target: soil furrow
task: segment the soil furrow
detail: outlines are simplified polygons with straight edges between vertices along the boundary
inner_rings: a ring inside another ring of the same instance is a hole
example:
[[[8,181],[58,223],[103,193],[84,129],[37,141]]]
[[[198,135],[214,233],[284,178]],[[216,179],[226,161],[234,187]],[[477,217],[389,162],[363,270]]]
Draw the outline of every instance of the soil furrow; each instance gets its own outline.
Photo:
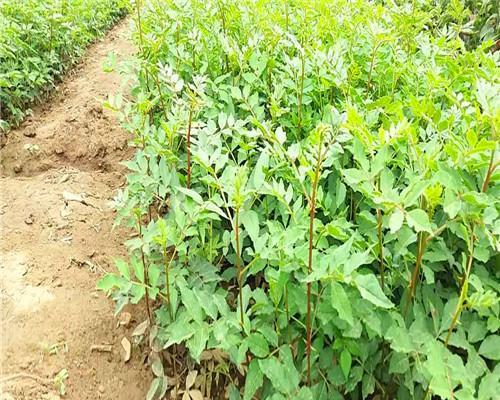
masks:
[[[46,103],[36,107],[32,116],[19,128],[9,133],[7,144],[1,149],[0,208],[1,241],[0,246],[1,366],[0,399],[58,399],[60,395],[54,377],[62,370],[68,370],[68,377],[63,380],[67,399],[143,399],[147,390],[148,373],[143,364],[141,352],[134,347],[132,360],[124,363],[120,341],[125,336],[130,337],[130,327],[119,325],[113,315],[113,303],[94,288],[96,281],[104,271],[113,269],[113,258],[124,253],[122,244],[129,233],[119,229],[113,229],[114,215],[108,204],[124,180],[123,167],[118,163],[130,155],[127,145],[127,137],[112,113],[102,109],[101,102],[108,94],[123,90],[119,73],[105,73],[102,68],[110,53],[115,53],[118,60],[125,59],[135,51],[127,38],[130,23],[123,21],[110,31],[104,39],[89,48],[81,64],[68,74],[55,93]],[[92,351],[102,345],[111,345],[111,352]],[[68,200],[68,194],[83,198],[84,202]]]

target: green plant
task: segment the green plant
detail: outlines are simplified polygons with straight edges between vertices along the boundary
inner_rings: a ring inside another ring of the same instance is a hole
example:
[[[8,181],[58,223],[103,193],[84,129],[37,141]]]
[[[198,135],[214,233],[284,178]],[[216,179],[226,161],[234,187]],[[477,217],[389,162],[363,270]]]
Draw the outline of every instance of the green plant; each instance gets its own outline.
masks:
[[[66,385],[65,381],[68,379],[69,375],[67,369],[63,369],[58,372],[54,378],[54,385],[57,390],[62,397],[66,394]]]
[[[7,130],[10,125],[16,125],[21,122],[31,104],[41,98],[46,91],[54,86],[60,76],[79,59],[87,45],[103,34],[107,29],[127,12],[128,0],[30,0],[26,1],[2,0],[0,4],[0,129]]]
[[[203,367],[206,355],[221,351],[220,364],[225,373],[211,392],[226,393],[232,399],[284,399],[396,398],[493,399],[498,394],[500,305],[498,300],[500,219],[498,126],[500,119],[498,53],[488,52],[489,43],[467,51],[459,35],[441,35],[424,4],[377,4],[363,0],[352,1],[149,1],[141,8],[140,56],[129,68],[137,78],[132,102],[109,101],[135,138],[136,156],[128,165],[127,187],[115,199],[119,219],[141,233],[127,243],[131,259],[117,262],[118,273],[106,275],[97,285],[117,299],[117,311],[149,296],[151,360],[164,359],[168,367],[178,364],[179,353],[170,349],[185,345],[192,361]],[[149,398],[163,394],[164,371],[156,376]]]

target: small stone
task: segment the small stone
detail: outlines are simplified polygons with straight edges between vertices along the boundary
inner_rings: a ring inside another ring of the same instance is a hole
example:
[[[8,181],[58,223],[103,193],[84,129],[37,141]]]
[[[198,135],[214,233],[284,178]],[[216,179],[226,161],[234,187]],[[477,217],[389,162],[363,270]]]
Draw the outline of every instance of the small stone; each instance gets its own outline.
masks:
[[[33,216],[31,213],[25,220],[24,222],[28,225],[32,225],[34,222]]]
[[[105,389],[103,385],[99,385],[98,390],[102,395],[105,391]]]
[[[21,164],[17,164],[15,165],[14,165],[13,169],[15,173],[19,173],[22,172],[22,168],[23,169]]]
[[[60,155],[64,154],[64,149],[60,147],[58,147],[55,149],[55,153],[58,155]]]

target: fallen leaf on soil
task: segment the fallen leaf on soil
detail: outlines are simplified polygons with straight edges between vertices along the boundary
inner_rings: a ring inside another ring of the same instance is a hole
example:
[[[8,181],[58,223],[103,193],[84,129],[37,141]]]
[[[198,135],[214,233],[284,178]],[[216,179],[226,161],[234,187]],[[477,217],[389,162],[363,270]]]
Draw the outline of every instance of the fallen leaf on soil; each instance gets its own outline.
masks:
[[[85,200],[82,195],[64,191],[62,195],[64,200],[67,202],[74,201],[74,202],[78,202],[85,205],[89,205]]]
[[[65,182],[69,179],[70,175],[69,174],[65,174],[58,180],[58,184],[64,183]]]
[[[145,320],[135,328],[132,334],[132,336],[140,336],[144,335],[149,325],[149,321],[147,320]]]
[[[186,379],[186,390],[189,390],[193,385],[195,381],[198,371],[190,371],[187,376]]]
[[[68,244],[71,244],[72,239],[73,239],[71,235],[70,235],[63,237],[61,240],[61,242]]]
[[[25,150],[29,152],[29,153],[33,155],[39,152],[40,150],[39,146],[35,144],[32,144],[28,143],[23,146]]]
[[[112,345],[92,345],[91,348],[91,352],[95,352],[93,351],[100,352],[112,352]]]
[[[192,400],[203,400],[203,396],[201,392],[202,391],[196,390],[192,390],[188,392]]]
[[[130,360],[131,354],[131,345],[129,341],[126,337],[123,337],[121,344],[123,348],[125,351],[124,362],[128,362]]]

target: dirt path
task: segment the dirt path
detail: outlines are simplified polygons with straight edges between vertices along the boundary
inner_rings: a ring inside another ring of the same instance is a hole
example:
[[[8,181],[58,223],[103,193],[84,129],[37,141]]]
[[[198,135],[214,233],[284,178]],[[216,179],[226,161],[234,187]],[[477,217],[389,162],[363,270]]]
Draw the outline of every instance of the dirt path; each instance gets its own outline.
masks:
[[[131,327],[118,326],[113,314],[113,304],[94,288],[103,271],[113,269],[113,257],[124,253],[122,244],[127,235],[124,231],[112,231],[114,216],[107,206],[116,189],[123,184],[123,168],[117,163],[130,156],[126,136],[112,114],[102,109],[99,100],[121,89],[120,76],[115,73],[103,73],[103,65],[109,52],[115,52],[120,60],[134,53],[126,36],[129,24],[125,21],[113,29],[104,40],[92,45],[80,66],[67,77],[55,96],[42,106],[18,129],[10,133],[5,147],[0,150],[0,227],[1,231],[0,254],[0,276],[1,356],[0,399],[58,399],[59,395],[54,385],[54,376],[64,369],[68,370],[68,378],[64,380],[68,399],[144,399],[150,376],[143,364],[140,352],[136,350],[128,363],[123,362],[120,342],[124,336],[130,337]],[[85,196],[87,205],[64,199],[64,192]],[[92,345],[112,345],[112,352],[91,352]]]

